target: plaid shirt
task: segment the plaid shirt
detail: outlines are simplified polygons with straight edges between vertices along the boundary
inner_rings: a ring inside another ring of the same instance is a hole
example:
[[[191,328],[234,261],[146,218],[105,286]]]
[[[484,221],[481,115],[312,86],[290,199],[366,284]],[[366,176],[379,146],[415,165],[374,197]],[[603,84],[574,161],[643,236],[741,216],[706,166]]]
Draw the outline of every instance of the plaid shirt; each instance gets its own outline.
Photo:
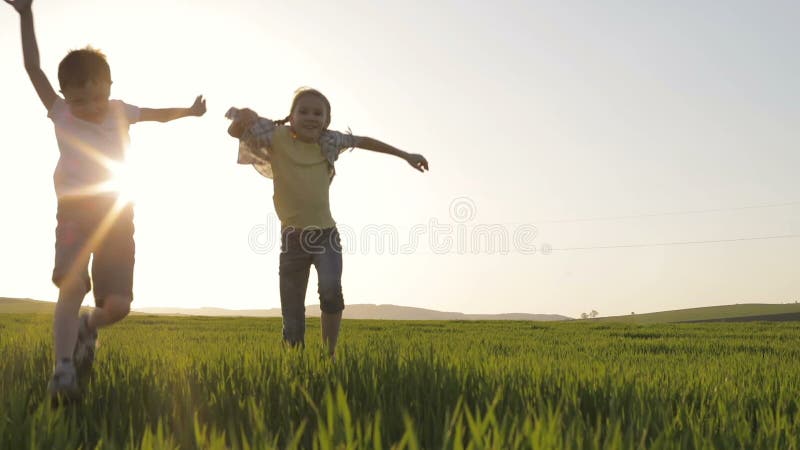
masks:
[[[269,152],[271,147],[271,138],[272,134],[278,126],[271,120],[260,117],[239,137],[238,164],[250,164],[263,176],[272,179],[273,175]],[[336,173],[334,165],[340,153],[348,148],[352,150],[355,146],[355,137],[351,132],[345,133],[329,130],[325,130],[320,137],[319,146],[329,165],[329,174],[331,182]],[[239,110],[235,108],[230,108],[225,116],[235,122],[238,117]]]

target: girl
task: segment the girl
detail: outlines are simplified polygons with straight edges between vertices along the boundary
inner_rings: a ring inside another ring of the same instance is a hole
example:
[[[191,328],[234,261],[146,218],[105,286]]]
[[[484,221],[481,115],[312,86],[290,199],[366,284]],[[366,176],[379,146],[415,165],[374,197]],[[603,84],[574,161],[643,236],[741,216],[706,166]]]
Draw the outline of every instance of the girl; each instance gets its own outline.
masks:
[[[428,170],[428,163],[422,155],[407,153],[375,139],[336,132],[327,129],[331,119],[331,106],[326,97],[316,89],[303,88],[295,92],[289,115],[284,120],[274,121],[260,117],[252,110],[231,108],[226,116],[233,121],[228,131],[230,135],[240,140],[238,163],[251,164],[263,175],[274,180],[274,205],[281,224],[281,253],[279,263],[280,290],[284,341],[292,345],[304,344],[305,310],[304,303],[310,268],[313,263],[318,272],[322,336],[331,357],[334,356],[344,304],[341,285],[342,267],[341,242],[329,206],[329,186],[335,173],[334,164],[340,152],[348,148],[356,147],[401,157],[420,173]]]

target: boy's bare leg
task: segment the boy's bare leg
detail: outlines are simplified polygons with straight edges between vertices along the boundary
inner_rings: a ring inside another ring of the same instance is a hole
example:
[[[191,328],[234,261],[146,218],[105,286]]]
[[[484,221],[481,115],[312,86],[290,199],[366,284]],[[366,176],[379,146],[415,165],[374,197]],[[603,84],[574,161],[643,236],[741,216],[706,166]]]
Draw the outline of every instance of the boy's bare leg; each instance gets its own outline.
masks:
[[[81,303],[87,291],[84,282],[63,282],[60,286],[59,298],[55,308],[53,326],[56,362],[52,377],[47,388],[53,407],[57,406],[63,401],[71,401],[78,398],[80,394],[75,366],[73,360],[73,353],[78,337],[78,315]]]
[[[72,360],[73,352],[77,340],[79,323],[78,318],[79,310],[86,292],[85,285],[80,281],[68,283],[68,282],[63,283],[59,292],[59,297],[55,308],[54,319],[54,345],[56,360],[57,363],[67,360]]]
[[[131,298],[127,296],[114,294],[106,297],[102,307],[98,307],[93,310],[89,318],[89,327],[93,329],[99,329],[113,324],[125,318],[130,313]]]
[[[342,315],[342,312],[332,313],[321,312],[321,325],[323,342],[327,345],[329,354],[332,358],[335,354],[335,350],[339,334]]]

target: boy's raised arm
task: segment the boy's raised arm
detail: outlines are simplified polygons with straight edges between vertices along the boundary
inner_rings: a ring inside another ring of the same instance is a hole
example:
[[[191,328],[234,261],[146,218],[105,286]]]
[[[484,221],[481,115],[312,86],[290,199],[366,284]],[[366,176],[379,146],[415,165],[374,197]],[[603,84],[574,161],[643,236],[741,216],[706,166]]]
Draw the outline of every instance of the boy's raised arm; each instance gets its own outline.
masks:
[[[139,121],[151,121],[166,122],[185,117],[192,116],[202,116],[206,111],[206,102],[202,95],[200,95],[195,100],[192,106],[188,108],[165,108],[161,109],[141,108]]]
[[[411,154],[396,148],[390,145],[369,137],[355,136],[355,147],[359,148],[392,155],[402,158],[407,162],[415,169],[421,172],[429,170],[427,161],[421,154]]]
[[[40,66],[40,62],[39,53],[34,30],[32,8],[31,9],[32,0],[3,0],[7,3],[14,7],[16,11],[20,14],[21,36],[25,68],[32,83],[43,105],[49,110],[58,96]]]

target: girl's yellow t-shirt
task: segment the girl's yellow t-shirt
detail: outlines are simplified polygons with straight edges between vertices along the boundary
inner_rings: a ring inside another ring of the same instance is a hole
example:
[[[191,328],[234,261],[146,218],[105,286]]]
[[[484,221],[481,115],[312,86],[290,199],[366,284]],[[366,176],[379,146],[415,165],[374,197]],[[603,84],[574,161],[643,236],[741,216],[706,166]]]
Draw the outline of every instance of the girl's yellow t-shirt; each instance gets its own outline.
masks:
[[[329,164],[318,143],[307,143],[294,138],[289,127],[277,127],[271,135],[271,146],[270,157],[272,166],[274,185],[273,202],[282,227],[304,228],[309,227],[330,228],[336,225],[330,211],[329,196],[330,181]]]

